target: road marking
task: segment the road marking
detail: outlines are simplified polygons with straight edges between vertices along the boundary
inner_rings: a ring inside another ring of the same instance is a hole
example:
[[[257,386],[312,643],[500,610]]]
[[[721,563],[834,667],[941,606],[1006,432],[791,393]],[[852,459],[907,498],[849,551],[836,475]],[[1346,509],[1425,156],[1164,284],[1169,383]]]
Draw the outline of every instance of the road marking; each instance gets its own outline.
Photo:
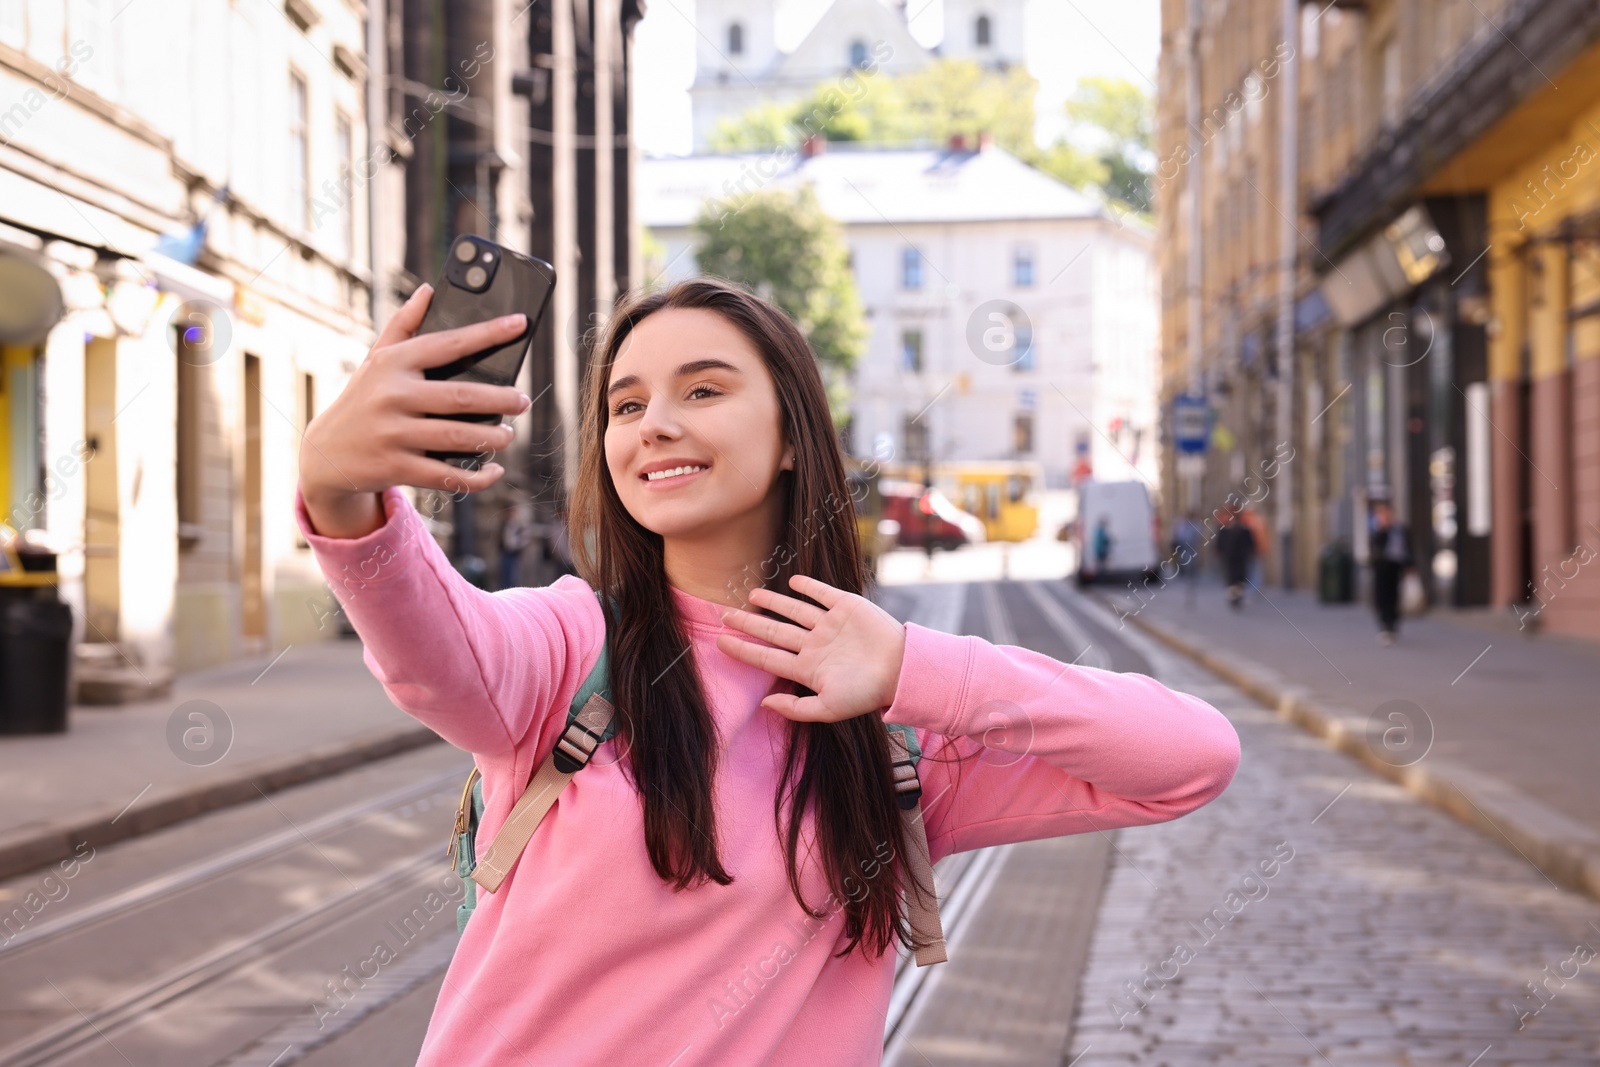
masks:
[[[1073,662],[1083,661],[1085,665],[1107,670],[1112,666],[1109,653],[1106,649],[1095,647],[1087,632],[1060,603],[1058,599],[1046,592],[1039,582],[1030,581],[1021,583],[1024,590],[1034,602],[1046,620],[1063,640],[1069,650],[1080,650]]]

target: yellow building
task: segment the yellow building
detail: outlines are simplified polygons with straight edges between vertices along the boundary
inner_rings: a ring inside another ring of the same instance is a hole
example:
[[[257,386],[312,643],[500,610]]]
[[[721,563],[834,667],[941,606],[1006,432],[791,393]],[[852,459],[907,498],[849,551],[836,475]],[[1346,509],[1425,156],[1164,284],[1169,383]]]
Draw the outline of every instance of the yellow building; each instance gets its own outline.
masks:
[[[1600,514],[1600,258],[1600,7],[1586,0],[1384,0],[1298,5],[1263,0],[1206,12],[1189,35],[1188,16],[1202,5],[1170,0],[1163,4],[1163,69],[1158,134],[1163,161],[1180,160],[1157,182],[1163,256],[1165,393],[1202,388],[1243,459],[1213,453],[1186,501],[1204,514],[1252,470],[1256,453],[1286,442],[1294,449],[1287,494],[1267,485],[1262,507],[1294,531],[1291,574],[1297,585],[1314,580],[1317,548],[1338,538],[1364,556],[1368,502],[1386,496],[1411,528],[1425,583],[1435,604],[1510,606],[1525,623],[1600,635]],[[1293,361],[1274,359],[1284,336],[1293,336]],[[1260,64],[1282,52],[1275,75]]]

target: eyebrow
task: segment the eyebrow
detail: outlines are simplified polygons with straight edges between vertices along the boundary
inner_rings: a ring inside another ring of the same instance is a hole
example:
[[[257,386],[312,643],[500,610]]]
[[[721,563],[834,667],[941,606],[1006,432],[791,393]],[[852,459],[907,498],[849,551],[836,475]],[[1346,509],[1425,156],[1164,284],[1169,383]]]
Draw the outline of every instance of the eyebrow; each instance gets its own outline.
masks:
[[[674,373],[674,377],[682,377],[708,370],[714,369],[731,371],[735,374],[742,374],[739,368],[723,360],[715,358],[705,358],[681,364]],[[606,393],[608,399],[617,393],[638,384],[641,379],[636,375],[629,374],[612,383]]]

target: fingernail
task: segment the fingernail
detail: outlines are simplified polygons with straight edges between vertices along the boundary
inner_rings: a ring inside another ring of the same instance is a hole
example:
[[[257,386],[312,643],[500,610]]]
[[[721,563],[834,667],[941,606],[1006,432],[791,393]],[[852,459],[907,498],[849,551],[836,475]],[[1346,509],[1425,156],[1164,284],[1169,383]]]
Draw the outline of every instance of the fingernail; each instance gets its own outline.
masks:
[[[520,398],[520,411],[525,411],[532,405],[532,398],[523,393]]]
[[[521,312],[516,314],[508,315],[501,318],[500,324],[507,327],[513,327],[522,328],[525,324],[525,316]]]

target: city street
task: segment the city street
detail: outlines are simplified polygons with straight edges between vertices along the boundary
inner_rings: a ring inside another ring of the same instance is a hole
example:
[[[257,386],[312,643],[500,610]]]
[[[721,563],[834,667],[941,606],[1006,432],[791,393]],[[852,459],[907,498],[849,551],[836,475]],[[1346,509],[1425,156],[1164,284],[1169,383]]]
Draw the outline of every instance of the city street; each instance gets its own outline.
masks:
[[[1117,617],[1098,599],[1045,572],[1066,562],[1066,547],[1038,541],[1006,550],[991,545],[933,557],[938,582],[915,581],[928,559],[905,551],[884,560],[880,602],[899,618],[1033,648],[1068,662],[1148,674],[1205,698],[1227,714],[1242,737],[1245,760],[1221,800],[1174,823],[950,856],[937,871],[951,962],[926,970],[902,966],[886,1026],[886,1065],[970,1063],[1216,1065],[1593,1064],[1600,1061],[1600,995],[1590,963],[1600,939],[1600,902],[1556,885],[1518,855],[1317,739]],[[468,756],[432,744],[80,854],[80,862],[18,876],[0,886],[7,905],[35,891],[50,902],[0,946],[0,1064],[371,1065],[411,1062],[419,1045],[455,939],[456,883],[445,864],[443,847]],[[288,656],[272,673],[292,689],[297,667]],[[1216,598],[1194,610],[1214,619],[1225,610]]]

